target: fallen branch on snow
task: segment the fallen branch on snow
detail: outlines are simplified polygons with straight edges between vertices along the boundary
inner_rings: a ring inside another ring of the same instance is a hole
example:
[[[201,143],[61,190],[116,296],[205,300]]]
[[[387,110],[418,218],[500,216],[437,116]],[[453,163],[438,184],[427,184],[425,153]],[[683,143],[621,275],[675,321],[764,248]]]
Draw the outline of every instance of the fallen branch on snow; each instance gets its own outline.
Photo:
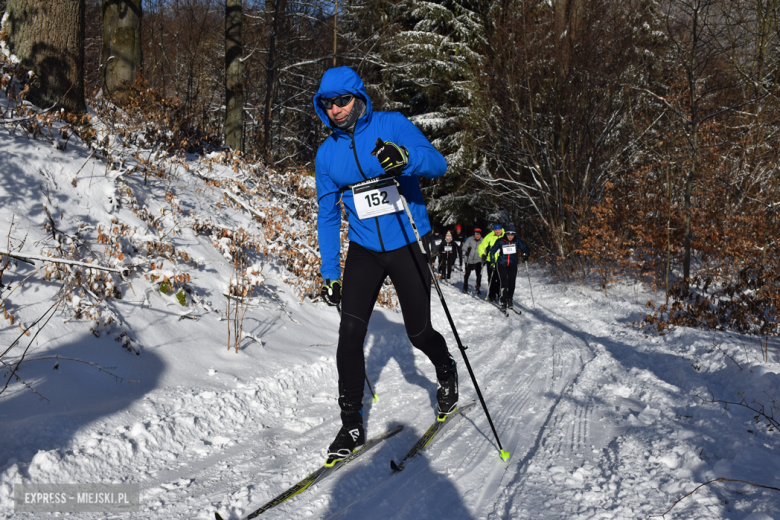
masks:
[[[140,383],[140,380],[130,380],[117,375],[109,371],[109,370],[94,363],[76,358],[65,357],[57,355],[50,356],[45,356],[27,359],[26,361],[35,361],[53,359],[58,360],[63,360],[77,362],[89,365],[111,376],[120,382],[125,381],[129,383]],[[56,370],[59,364],[55,364]]]
[[[752,402],[760,407],[760,409],[754,408],[745,401],[744,397],[741,393],[738,395],[742,396],[742,402],[732,402],[723,400],[715,399],[710,389],[712,397],[709,399],[705,399],[697,394],[696,396],[700,398],[703,401],[709,403],[718,403],[726,405],[734,405],[741,406],[748,409],[757,414],[756,417],[756,422],[759,422],[757,417],[762,417],[769,423],[770,427],[775,429],[780,430],[780,422],[772,416],[765,414],[765,406],[755,400]]]
[[[229,198],[254,215],[263,220],[265,220],[266,216],[264,213],[253,208],[246,203],[241,200],[231,192],[227,189],[223,189],[223,193]]]
[[[678,500],[664,513],[660,515],[651,515],[647,518],[658,517],[665,518],[665,515],[669,513],[677,504],[694,493],[701,488],[716,482],[735,482],[747,484],[754,487],[779,491],[780,489],[774,487],[761,485],[746,481],[736,479],[718,478],[704,483],[698,486],[693,490]]]
[[[31,265],[36,265],[31,261],[33,260],[71,265],[116,273],[125,276],[129,273],[129,268],[121,269],[108,267],[104,267],[99,265],[63,259],[41,255],[25,254],[12,253],[7,251],[0,250],[0,256],[6,256],[20,260],[30,264]]]

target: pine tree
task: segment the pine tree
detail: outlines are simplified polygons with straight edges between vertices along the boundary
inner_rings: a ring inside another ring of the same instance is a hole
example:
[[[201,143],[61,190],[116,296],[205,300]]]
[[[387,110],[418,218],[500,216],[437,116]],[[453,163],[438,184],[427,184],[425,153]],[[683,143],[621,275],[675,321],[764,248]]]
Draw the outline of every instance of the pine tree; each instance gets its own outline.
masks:
[[[467,182],[467,173],[478,165],[479,160],[469,148],[467,123],[475,89],[475,75],[486,47],[484,5],[477,0],[448,0],[432,1],[411,0],[387,7],[390,18],[395,20],[392,35],[383,47],[383,100],[387,108],[405,113],[421,129],[448,161],[449,173],[444,179],[430,185],[426,189],[431,208],[448,224],[461,219],[473,219],[475,209],[482,205],[474,193],[474,186]]]

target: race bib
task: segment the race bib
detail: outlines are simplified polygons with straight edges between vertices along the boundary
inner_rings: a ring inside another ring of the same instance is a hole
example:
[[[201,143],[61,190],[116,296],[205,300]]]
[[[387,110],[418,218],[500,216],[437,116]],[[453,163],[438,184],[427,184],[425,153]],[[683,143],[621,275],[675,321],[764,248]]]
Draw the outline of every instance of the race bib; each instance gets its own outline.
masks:
[[[503,245],[502,247],[502,251],[504,255],[516,254],[516,246],[515,244],[511,244],[509,245]]]
[[[380,179],[382,180],[369,181],[361,183],[353,187],[353,199],[358,216],[360,220],[398,212],[403,211],[403,207],[397,187],[393,179]]]
[[[444,247],[444,251],[447,252],[451,252],[453,249],[451,245],[445,245]]]

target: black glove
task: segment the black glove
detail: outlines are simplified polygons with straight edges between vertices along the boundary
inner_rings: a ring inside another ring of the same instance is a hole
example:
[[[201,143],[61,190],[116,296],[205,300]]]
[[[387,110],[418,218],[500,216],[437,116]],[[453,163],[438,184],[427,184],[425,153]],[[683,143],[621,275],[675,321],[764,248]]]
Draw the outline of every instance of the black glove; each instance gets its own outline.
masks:
[[[522,255],[523,261],[527,261],[529,257],[529,254],[527,253],[523,253]]]
[[[341,282],[338,280],[331,281],[330,279],[326,279],[321,289],[321,296],[329,306],[337,306],[341,300]]]
[[[404,168],[408,163],[408,153],[405,147],[401,146],[389,141],[383,141],[379,137],[376,142],[376,147],[370,154],[376,156],[385,172],[388,174],[396,176],[401,174]]]

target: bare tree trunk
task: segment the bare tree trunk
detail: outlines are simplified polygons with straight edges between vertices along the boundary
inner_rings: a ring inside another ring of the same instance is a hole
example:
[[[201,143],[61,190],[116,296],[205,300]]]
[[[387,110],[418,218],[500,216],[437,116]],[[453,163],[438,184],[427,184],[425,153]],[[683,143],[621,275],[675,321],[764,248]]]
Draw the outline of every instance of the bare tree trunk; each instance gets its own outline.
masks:
[[[267,5],[272,6],[273,12],[268,14],[272,15],[271,30],[269,36],[269,48],[266,65],[266,85],[265,104],[264,121],[263,125],[264,129],[264,133],[263,154],[267,156],[270,143],[270,136],[271,114],[273,95],[273,89],[275,78],[275,68],[276,42],[278,33],[279,21],[283,7],[283,0],[274,0],[273,3],[268,2]]]
[[[84,85],[85,0],[7,0],[7,29],[11,49],[24,65],[33,70],[38,77],[39,84],[31,93],[28,99],[36,104],[47,107],[55,104],[71,112],[82,113],[86,111]]]
[[[101,53],[101,68],[104,94],[111,99],[117,93],[121,92],[123,84],[133,82],[142,70],[142,45],[141,34],[142,0],[102,0],[103,34]]]
[[[568,74],[576,39],[579,31],[582,14],[582,0],[555,0],[554,4],[555,14],[554,28],[556,36],[555,41],[557,51],[556,58],[558,61],[558,71],[560,78],[565,78]]]
[[[689,285],[691,259],[692,209],[691,196],[698,158],[698,132],[700,123],[699,116],[699,99],[697,89],[697,85],[700,79],[699,74],[698,50],[701,40],[701,22],[699,18],[701,14],[702,5],[696,0],[693,5],[690,32],[691,39],[690,44],[690,55],[687,66],[690,124],[691,162],[684,189],[684,218],[683,257],[683,281],[686,292]]]
[[[691,254],[692,220],[692,204],[691,200],[693,183],[696,173],[696,164],[698,157],[698,128],[692,124],[693,133],[692,137],[693,147],[691,158],[692,163],[685,182],[684,193],[684,231],[683,246],[684,250],[683,255],[683,283],[687,291],[690,276]]]
[[[333,39],[333,67],[335,68],[337,65],[336,57],[337,53],[337,30],[338,8],[338,0],[336,0],[334,8],[334,16]]]
[[[243,125],[243,109],[245,96],[244,81],[244,65],[242,59],[243,52],[241,36],[242,18],[242,0],[226,0],[225,30],[226,104],[225,131],[225,144],[235,150],[244,152]]]

